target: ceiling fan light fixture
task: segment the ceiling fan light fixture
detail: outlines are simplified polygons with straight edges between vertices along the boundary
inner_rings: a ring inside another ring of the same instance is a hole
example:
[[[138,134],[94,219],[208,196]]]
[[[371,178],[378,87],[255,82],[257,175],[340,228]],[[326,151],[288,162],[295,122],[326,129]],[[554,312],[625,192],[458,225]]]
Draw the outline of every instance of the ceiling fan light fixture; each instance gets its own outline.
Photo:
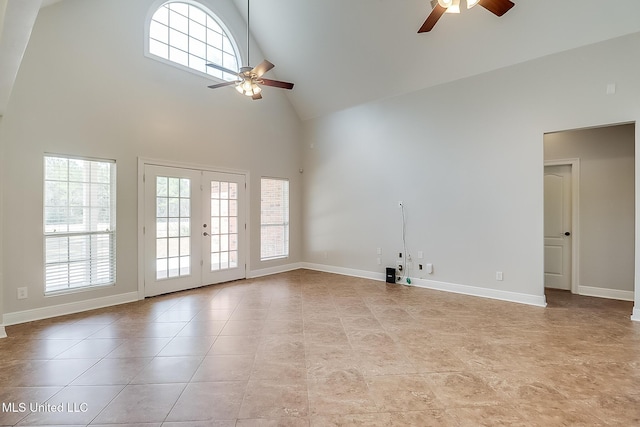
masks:
[[[452,0],[449,2],[449,6],[447,8],[446,13],[454,13],[459,14],[460,12],[460,0]]]
[[[437,2],[441,7],[446,8],[450,7],[453,3],[453,0],[437,0]]]
[[[467,9],[470,9],[479,3],[479,0],[467,0]]]
[[[261,87],[257,85],[254,81],[250,80],[244,80],[236,85],[236,90],[240,93],[246,96],[252,97],[258,94],[262,91]]]

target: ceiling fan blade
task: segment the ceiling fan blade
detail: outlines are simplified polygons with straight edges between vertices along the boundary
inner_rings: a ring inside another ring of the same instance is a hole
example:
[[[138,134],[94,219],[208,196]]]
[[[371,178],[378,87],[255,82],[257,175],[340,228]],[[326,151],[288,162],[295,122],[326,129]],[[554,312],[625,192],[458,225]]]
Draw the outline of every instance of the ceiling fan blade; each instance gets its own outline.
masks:
[[[263,78],[262,80],[261,78],[259,83],[269,86],[286,89],[293,89],[294,85],[295,84],[291,83]]]
[[[435,7],[425,21],[422,26],[418,31],[418,33],[422,33],[431,31],[441,17],[446,11],[447,9],[443,7],[436,3]]]
[[[481,6],[493,13],[499,17],[503,16],[507,12],[515,5],[512,1],[508,0],[480,0],[479,3]]]
[[[207,63],[206,66],[214,68],[226,73],[234,75],[236,75],[239,73],[236,71],[234,71],[226,68],[214,63]]]
[[[266,60],[264,60],[252,70],[252,73],[256,73],[254,74],[258,77],[260,77],[267,72],[275,67],[275,65]]]
[[[222,83],[211,85],[207,87],[213,89],[227,86],[234,85],[238,83],[237,81],[230,81]]]
[[[253,101],[254,100],[258,100],[263,98],[262,97],[261,93],[258,93],[252,96]]]

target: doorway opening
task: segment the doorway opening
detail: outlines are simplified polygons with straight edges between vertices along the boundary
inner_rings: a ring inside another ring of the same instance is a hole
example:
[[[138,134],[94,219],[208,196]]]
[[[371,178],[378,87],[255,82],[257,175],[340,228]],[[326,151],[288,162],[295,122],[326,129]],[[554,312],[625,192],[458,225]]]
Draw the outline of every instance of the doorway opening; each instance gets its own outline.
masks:
[[[635,268],[635,123],[556,132],[544,134],[544,171],[545,288],[565,291],[580,295],[629,301],[634,301]],[[558,294],[554,292],[545,292],[547,297]]]

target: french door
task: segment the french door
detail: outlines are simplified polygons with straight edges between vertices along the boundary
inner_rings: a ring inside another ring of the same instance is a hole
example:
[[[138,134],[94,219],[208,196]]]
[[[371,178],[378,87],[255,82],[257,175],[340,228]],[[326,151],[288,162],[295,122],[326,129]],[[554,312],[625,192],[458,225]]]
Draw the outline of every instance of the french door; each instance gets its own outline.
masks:
[[[144,224],[145,296],[152,296],[246,277],[245,260],[245,185],[246,179],[245,175],[150,165],[145,165],[144,176],[145,203]]]

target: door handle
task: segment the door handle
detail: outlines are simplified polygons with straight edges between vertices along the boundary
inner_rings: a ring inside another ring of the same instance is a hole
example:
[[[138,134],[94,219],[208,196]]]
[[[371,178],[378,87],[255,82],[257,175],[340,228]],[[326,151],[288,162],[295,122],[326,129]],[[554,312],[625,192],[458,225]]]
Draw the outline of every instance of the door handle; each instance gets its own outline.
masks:
[[[565,236],[571,236],[571,233],[567,231],[567,232],[564,233]]]
[[[204,231],[203,236],[209,236],[209,233],[205,232]]]

